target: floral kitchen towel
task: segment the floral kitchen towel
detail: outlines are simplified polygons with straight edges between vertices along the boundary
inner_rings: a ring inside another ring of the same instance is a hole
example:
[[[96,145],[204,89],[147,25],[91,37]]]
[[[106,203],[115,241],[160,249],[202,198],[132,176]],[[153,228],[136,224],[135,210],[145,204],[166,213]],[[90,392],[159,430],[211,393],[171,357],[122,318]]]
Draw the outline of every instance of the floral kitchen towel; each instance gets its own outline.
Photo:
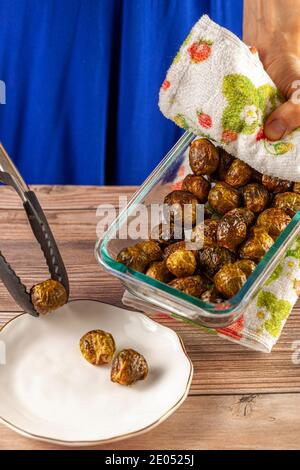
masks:
[[[164,115],[185,129],[216,142],[231,154],[241,159],[260,172],[292,181],[300,181],[300,132],[299,128],[278,142],[267,141],[263,132],[263,124],[266,118],[283,100],[271,79],[265,71],[255,49],[247,46],[228,30],[219,26],[205,15],[195,25],[182,45],[169,70],[160,90],[159,106]]]
[[[283,327],[300,293],[300,237],[298,236],[290,247],[286,252],[283,258],[257,295],[245,309],[243,315],[234,323],[228,327],[216,329],[209,329],[205,327],[200,328],[211,334],[216,334],[231,341],[238,343],[248,348],[266,353],[270,352],[280,336]],[[170,315],[171,314],[151,304],[144,301],[125,291],[123,298],[123,302],[126,306],[133,307],[146,313],[157,313]]]

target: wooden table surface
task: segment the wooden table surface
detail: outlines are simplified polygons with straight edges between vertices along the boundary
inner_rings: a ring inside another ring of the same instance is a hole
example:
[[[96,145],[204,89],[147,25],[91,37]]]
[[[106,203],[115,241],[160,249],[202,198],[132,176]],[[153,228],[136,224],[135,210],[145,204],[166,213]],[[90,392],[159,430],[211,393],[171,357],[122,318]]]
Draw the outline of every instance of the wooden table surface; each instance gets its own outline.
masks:
[[[300,449],[300,366],[292,363],[292,342],[300,339],[299,305],[293,311],[276,346],[271,354],[252,352],[220,338],[203,333],[196,328],[172,319],[168,320],[152,317],[179,332],[194,366],[194,376],[189,395],[184,404],[168,419],[149,433],[98,448],[108,449]],[[72,299],[89,298],[121,306],[122,286],[119,281],[105,273],[96,262],[93,252],[96,235],[96,225],[99,221],[96,215],[97,204],[118,204],[118,197],[121,193],[129,196],[134,191],[132,187],[109,187],[35,186],[35,190],[44,209],[59,245],[69,273]],[[18,197],[8,188],[0,187],[0,248],[26,283],[31,285],[46,277],[47,272],[42,255],[29,228]],[[54,449],[54,446],[27,439],[16,434],[0,423],[0,449]],[[0,326],[21,311],[8,294],[4,286],[0,283]]]

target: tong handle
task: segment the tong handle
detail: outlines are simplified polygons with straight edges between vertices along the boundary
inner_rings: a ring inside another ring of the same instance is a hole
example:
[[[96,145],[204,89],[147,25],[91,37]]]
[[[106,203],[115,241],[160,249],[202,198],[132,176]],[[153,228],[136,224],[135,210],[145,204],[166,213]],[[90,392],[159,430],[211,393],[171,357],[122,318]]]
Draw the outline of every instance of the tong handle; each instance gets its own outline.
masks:
[[[34,316],[38,316],[31,301],[31,298],[27,291],[25,286],[15,272],[11,267],[4,257],[0,251],[0,268],[1,278],[9,293],[22,308],[25,311],[33,315]]]
[[[33,191],[26,191],[25,193],[26,199],[23,205],[33,232],[40,245],[45,257],[48,267],[52,279],[56,280],[64,285],[68,298],[69,296],[69,285],[67,273],[64,264],[53,235],[43,211],[35,194]]]
[[[56,280],[64,286],[67,294],[67,299],[69,296],[69,283],[67,273],[61,256],[51,230],[44,213],[34,192],[29,189],[22,177],[8,155],[0,142],[0,182],[10,186],[15,189],[21,199],[33,232],[44,254],[48,267],[52,279]],[[20,279],[0,252],[0,276],[7,289],[19,305],[27,312],[35,316],[38,316],[31,301],[30,295],[22,283]]]

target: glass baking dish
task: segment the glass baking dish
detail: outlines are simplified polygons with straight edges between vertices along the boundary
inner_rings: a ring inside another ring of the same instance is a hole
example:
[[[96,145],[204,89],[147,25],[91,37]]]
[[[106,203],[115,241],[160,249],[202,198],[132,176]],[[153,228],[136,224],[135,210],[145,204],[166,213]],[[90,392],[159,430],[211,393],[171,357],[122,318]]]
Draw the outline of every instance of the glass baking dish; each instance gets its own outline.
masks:
[[[171,314],[175,314],[198,325],[202,325],[211,328],[219,328],[227,326],[238,319],[246,307],[273,271],[300,230],[300,211],[298,211],[286,228],[278,238],[239,292],[235,296],[221,304],[215,304],[207,303],[195,297],[190,296],[168,285],[135,271],[116,261],[116,256],[122,248],[137,243],[138,240],[129,238],[125,240],[118,238],[123,226],[130,222],[137,205],[144,204],[150,211],[150,204],[161,203],[166,195],[175,188],[177,183],[183,179],[184,173],[188,174],[188,146],[195,139],[195,135],[186,131],[140,188],[133,196],[128,204],[110,226],[102,239],[97,241],[95,249],[96,258],[103,267],[110,273],[119,278],[129,291],[138,297],[166,310]]]

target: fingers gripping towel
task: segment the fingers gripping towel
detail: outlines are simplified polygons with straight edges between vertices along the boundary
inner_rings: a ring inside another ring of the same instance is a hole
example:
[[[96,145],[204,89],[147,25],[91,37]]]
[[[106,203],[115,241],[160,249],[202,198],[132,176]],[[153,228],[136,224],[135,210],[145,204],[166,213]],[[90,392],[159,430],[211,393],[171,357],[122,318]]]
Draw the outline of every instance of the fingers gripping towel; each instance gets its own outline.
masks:
[[[181,127],[198,135],[206,137],[215,142],[229,152],[262,173],[293,181],[300,181],[300,130],[298,129],[281,140],[276,142],[267,141],[263,132],[263,124],[266,118],[280,103],[284,101],[276,87],[264,69],[256,51],[247,46],[228,30],[219,26],[205,15],[195,25],[182,45],[169,70],[160,90],[159,106],[164,115],[172,120]]]

